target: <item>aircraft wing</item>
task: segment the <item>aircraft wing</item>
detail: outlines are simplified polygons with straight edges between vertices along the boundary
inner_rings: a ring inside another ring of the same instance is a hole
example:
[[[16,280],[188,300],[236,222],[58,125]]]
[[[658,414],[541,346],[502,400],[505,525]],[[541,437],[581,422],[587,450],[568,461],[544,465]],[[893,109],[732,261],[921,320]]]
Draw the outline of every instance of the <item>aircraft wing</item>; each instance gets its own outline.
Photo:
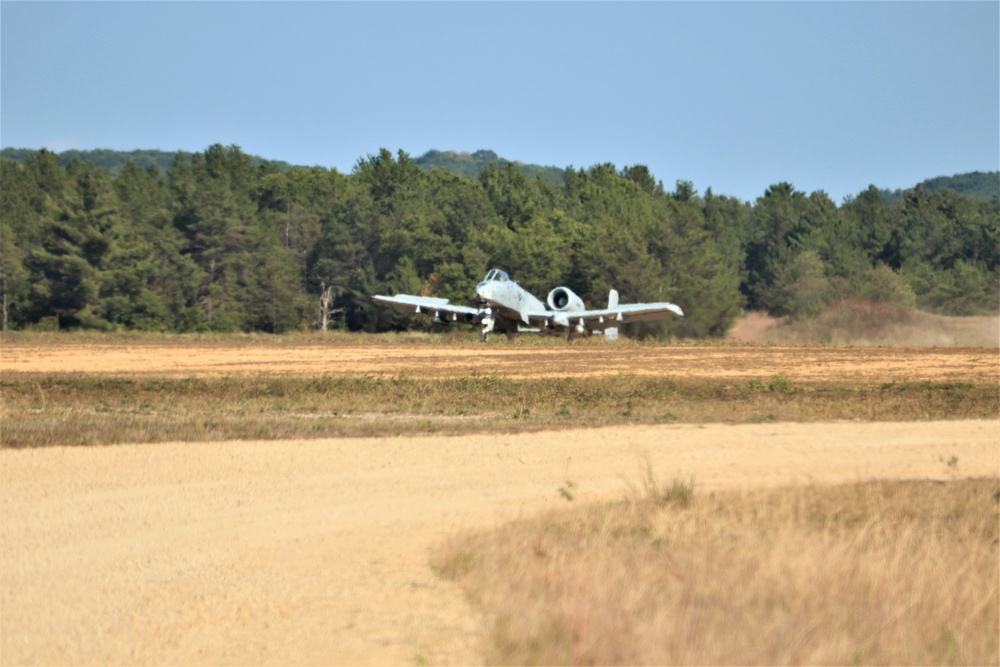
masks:
[[[642,303],[617,305],[613,308],[592,310],[570,311],[546,311],[539,313],[530,313],[528,317],[531,323],[542,328],[563,328],[582,324],[589,330],[602,330],[618,326],[624,323],[663,319],[669,313],[680,316],[684,315],[680,307],[671,303],[663,302],[659,303]]]
[[[670,303],[662,302],[660,303],[651,303],[625,304],[609,309],[584,311],[586,322],[603,319],[624,323],[657,320],[665,317],[668,312],[678,316],[685,316],[680,306]]]
[[[374,295],[372,298],[374,302],[392,307],[399,312],[415,314],[427,314],[445,322],[452,322],[457,321],[472,322],[480,312],[475,308],[448,303],[448,299],[410,295],[400,295],[392,296]]]

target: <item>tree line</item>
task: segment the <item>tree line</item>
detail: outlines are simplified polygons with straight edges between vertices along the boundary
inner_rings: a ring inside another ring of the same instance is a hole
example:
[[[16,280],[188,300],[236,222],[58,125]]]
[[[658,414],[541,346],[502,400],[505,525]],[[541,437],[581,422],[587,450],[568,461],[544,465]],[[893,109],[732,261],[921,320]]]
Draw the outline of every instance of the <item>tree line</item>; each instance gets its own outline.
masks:
[[[62,166],[55,154],[42,149],[18,161],[0,158],[0,302],[3,328],[193,331],[260,331],[278,333],[327,325],[374,332],[429,325],[370,302],[372,293],[439,295],[464,304],[488,267],[504,268],[527,289],[542,297],[557,284],[570,287],[595,308],[603,305],[612,286],[628,301],[671,301],[683,306],[688,317],[638,325],[633,334],[696,337],[722,336],[743,308],[763,309],[781,317],[814,314],[835,299],[854,296],[954,315],[996,312],[1000,274],[1000,202],[969,199],[950,191],[928,192],[919,186],[888,203],[874,186],[837,206],[822,190],[807,195],[786,182],[772,185],[753,203],[698,190],[683,180],[670,192],[642,165],[619,169],[610,164],[562,171],[562,183],[529,175],[503,160],[485,165],[474,178],[420,166],[405,153],[383,150],[359,160],[350,174],[320,168],[286,167],[253,159],[236,146],[215,145],[198,154],[177,154],[167,170],[129,162],[114,175],[79,159]]]

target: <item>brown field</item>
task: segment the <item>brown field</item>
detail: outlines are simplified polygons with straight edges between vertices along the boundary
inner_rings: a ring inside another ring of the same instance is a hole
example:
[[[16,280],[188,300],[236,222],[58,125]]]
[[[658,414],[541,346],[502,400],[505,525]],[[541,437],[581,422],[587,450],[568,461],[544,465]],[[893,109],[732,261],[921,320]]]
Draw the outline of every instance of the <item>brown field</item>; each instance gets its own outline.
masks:
[[[958,421],[833,421],[720,424],[616,424],[602,428],[485,433],[445,437],[317,438],[117,445],[105,447],[0,448],[0,663],[14,664],[476,664],[490,657],[491,610],[473,606],[457,584],[433,574],[431,555],[456,532],[487,530],[567,504],[568,491],[576,504],[621,499],[653,469],[661,479],[694,477],[698,493],[751,493],[761,489],[900,479],[956,480],[1000,477],[1000,421],[988,416]],[[87,338],[4,337],[0,351],[0,377],[13,393],[37,383],[39,398],[30,406],[40,421],[52,406],[41,379],[78,378],[302,377],[537,378],[659,377],[695,381],[744,382],[777,378],[794,386],[924,385],[998,387],[997,349],[815,348],[739,346],[549,345],[498,342],[485,347],[458,342],[331,339],[139,339],[102,346]],[[962,634],[949,630],[942,633],[946,662],[962,661],[949,642]],[[828,654],[815,660],[835,662],[844,654]]]

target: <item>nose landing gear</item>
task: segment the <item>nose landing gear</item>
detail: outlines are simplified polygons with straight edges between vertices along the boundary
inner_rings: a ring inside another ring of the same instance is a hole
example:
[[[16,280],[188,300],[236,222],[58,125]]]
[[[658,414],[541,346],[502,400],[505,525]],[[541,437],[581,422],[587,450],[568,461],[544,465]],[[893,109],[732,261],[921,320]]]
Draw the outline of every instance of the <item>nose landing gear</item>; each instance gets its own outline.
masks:
[[[486,309],[480,312],[482,328],[481,333],[481,342],[486,343],[488,340],[489,333],[492,332],[495,326],[495,319],[492,314],[492,310],[487,307]]]

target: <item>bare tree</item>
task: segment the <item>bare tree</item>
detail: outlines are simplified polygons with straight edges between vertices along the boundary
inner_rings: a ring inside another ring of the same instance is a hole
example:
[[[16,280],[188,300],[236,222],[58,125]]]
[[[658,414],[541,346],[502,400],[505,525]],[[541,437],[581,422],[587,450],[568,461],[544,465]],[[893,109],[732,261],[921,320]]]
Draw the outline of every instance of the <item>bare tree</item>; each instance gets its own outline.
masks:
[[[333,285],[327,287],[323,281],[321,281],[321,293],[319,301],[319,306],[320,320],[319,325],[321,330],[325,332],[328,328],[329,320],[330,316],[343,312],[345,308],[330,308],[333,301]]]

